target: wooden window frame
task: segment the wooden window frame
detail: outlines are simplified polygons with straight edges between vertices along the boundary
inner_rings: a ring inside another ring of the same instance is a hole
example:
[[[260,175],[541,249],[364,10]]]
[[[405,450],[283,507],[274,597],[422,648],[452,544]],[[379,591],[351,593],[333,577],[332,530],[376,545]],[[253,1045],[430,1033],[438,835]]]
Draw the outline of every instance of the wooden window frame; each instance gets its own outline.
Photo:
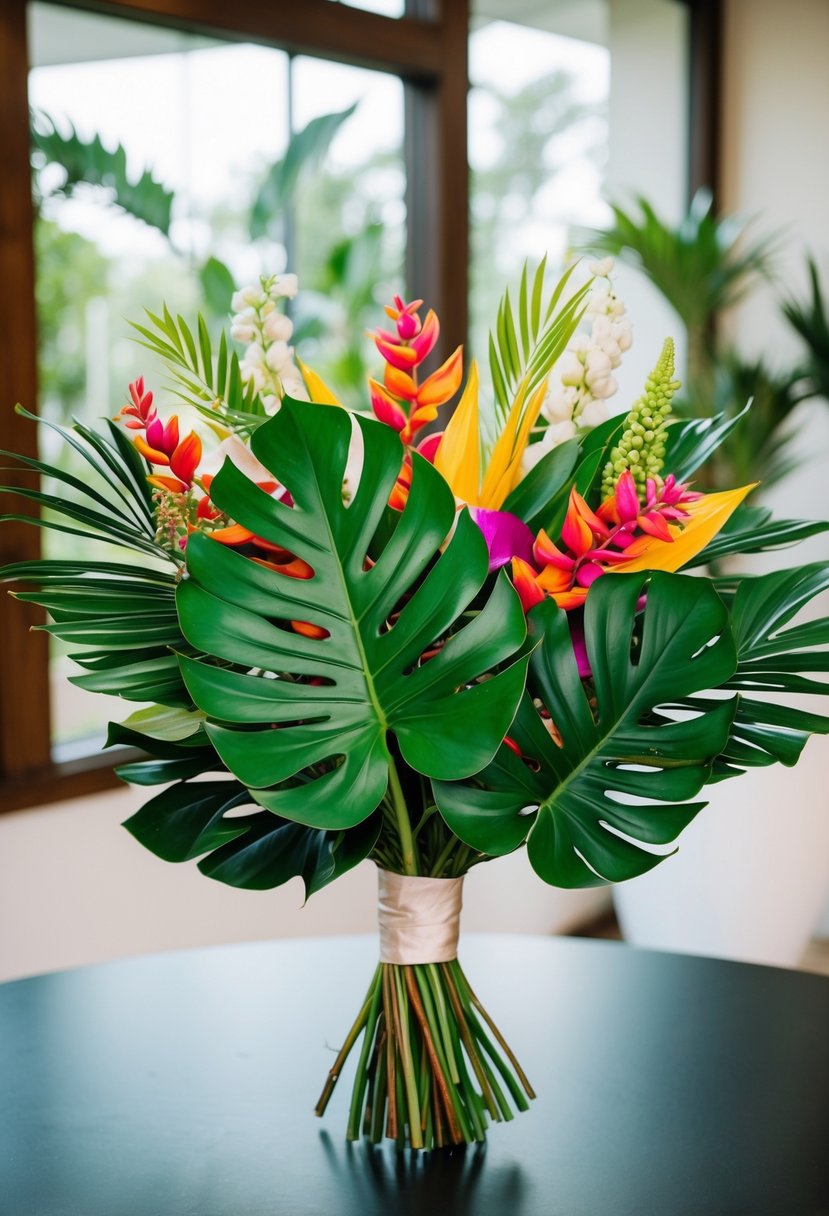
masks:
[[[711,190],[716,211],[720,187],[720,134],[722,99],[722,45],[724,26],[724,0],[681,0],[689,9],[688,81],[688,196],[690,201],[699,188],[706,187]]]
[[[249,41],[390,73],[403,80],[405,94],[408,233],[406,261],[408,281],[441,313],[446,343],[464,341],[467,329],[468,193],[466,96],[468,0],[407,0],[405,17],[391,18],[323,0],[251,0],[236,6],[221,0],[57,0],[68,8],[136,20],[234,41]],[[15,401],[30,405],[37,400],[36,333],[28,108],[27,0],[5,0],[0,9],[0,165],[4,187],[0,194],[0,362],[2,373],[3,448],[36,456],[36,429],[11,411]],[[0,588],[0,634],[3,649],[0,688],[0,813],[117,787],[112,754],[98,754],[63,763],[52,760],[48,679],[48,637],[43,633],[27,634],[42,618],[37,610],[8,596]],[[5,523],[0,530],[0,564],[38,557],[40,550],[39,530],[24,523]],[[22,498],[5,502],[4,512],[32,514],[34,506]],[[21,484],[19,473],[6,474],[13,484]]]
[[[249,41],[398,75],[404,83],[408,229],[406,264],[408,282],[439,309],[447,342],[464,341],[468,324],[468,209],[467,120],[469,0],[405,0],[405,17],[391,18],[323,0],[249,0],[243,5],[229,5],[226,0],[50,0],[72,9],[137,20],[230,40]],[[36,429],[12,412],[14,402],[37,402],[35,284],[28,114],[27,0],[5,0],[0,9],[0,164],[3,186],[0,197],[0,362],[2,373],[3,448],[36,456]],[[52,760],[49,699],[47,635],[27,632],[42,619],[34,607],[15,601],[0,585],[0,635],[2,650],[0,689],[0,813],[89,794],[118,786],[111,753],[60,763]],[[689,187],[716,185],[721,0],[683,0],[690,9],[690,89]],[[38,557],[40,550],[39,530],[21,522],[0,527],[0,564]],[[36,509],[25,499],[13,499],[2,509],[30,515]],[[6,473],[9,484],[21,484],[18,472]]]

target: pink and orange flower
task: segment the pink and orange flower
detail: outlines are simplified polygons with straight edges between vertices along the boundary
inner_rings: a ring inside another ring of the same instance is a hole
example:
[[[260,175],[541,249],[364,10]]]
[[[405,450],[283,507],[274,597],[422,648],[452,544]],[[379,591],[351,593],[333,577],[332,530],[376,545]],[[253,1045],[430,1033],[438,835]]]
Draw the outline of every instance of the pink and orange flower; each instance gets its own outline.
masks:
[[[526,612],[549,595],[565,612],[582,607],[592,583],[607,573],[649,570],[676,571],[698,554],[712,539],[753,486],[706,496],[669,476],[662,481],[647,479],[645,501],[641,501],[631,472],[623,472],[613,492],[594,513],[577,489],[572,490],[558,545],[541,529],[533,544],[532,561],[517,553],[512,560],[513,581]]]

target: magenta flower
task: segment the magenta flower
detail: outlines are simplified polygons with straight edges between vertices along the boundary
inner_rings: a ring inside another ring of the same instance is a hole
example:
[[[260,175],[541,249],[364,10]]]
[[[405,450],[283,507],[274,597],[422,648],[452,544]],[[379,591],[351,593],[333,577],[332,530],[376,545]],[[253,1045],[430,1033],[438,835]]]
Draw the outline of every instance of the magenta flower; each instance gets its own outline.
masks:
[[[473,507],[469,507],[470,514],[480,529],[486,541],[489,553],[489,570],[493,571],[509,563],[513,558],[517,557],[529,563],[533,561],[533,549],[534,537],[528,526],[516,516],[509,512]]]

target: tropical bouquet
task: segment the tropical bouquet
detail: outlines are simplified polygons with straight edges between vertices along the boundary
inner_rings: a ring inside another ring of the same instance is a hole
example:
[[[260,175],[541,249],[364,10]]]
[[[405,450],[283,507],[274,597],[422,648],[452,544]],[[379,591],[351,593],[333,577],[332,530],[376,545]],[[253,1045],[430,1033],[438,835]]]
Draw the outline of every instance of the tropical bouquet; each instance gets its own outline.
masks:
[[[40,525],[98,545],[100,556],[22,562],[5,568],[20,597],[49,611],[42,627],[68,645],[82,671],[75,684],[142,705],[109,731],[108,743],[139,750],[117,770],[127,782],[162,787],[125,825],[136,839],[168,862],[196,859],[203,874],[238,887],[267,889],[299,875],[309,896],[367,858],[379,867],[380,962],[316,1106],[321,1115],[350,1051],[359,1044],[347,1133],[420,1149],[483,1140],[487,1124],[527,1108],[532,1086],[456,960],[462,877],[473,867],[522,848],[540,879],[568,889],[627,880],[652,869],[701,808],[701,787],[774,762],[793,765],[811,732],[827,732],[829,719],[790,704],[792,695],[825,692],[829,617],[792,624],[794,616],[829,584],[829,566],[818,563],[761,575],[737,572],[722,559],[790,544],[829,527],[829,523],[772,519],[768,510],[743,502],[752,486],[702,495],[690,480],[740,419],[671,420],[671,400],[677,388],[672,342],[666,342],[638,401],[617,417],[606,406],[632,332],[606,263],[593,264],[580,287],[573,267],[549,290],[543,262],[503,298],[490,343],[491,394],[483,396],[474,362],[464,383],[462,349],[426,374],[440,335],[436,313],[396,296],[374,338],[384,369],[367,387],[365,413],[349,412],[290,346],[294,275],[267,278],[235,294],[229,339],[164,311],[136,326],[138,340],[167,363],[178,404],[194,421],[187,435],[139,377],[117,418],[56,429],[74,463],[17,458],[47,481],[17,492],[40,504]]]

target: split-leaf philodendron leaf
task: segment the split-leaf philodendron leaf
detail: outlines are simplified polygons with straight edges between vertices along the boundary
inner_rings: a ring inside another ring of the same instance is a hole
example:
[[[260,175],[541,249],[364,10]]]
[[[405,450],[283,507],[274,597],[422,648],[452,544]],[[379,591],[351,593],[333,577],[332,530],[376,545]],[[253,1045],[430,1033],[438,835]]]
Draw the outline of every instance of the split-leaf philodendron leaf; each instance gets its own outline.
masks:
[[[255,890],[271,889],[296,876],[302,877],[307,898],[363,860],[375,845],[380,827],[379,812],[350,831],[322,831],[287,821],[268,811],[252,806],[246,815],[237,811],[253,802],[249,791],[237,781],[177,782],[149,801],[124,824],[138,841],[167,862],[182,862],[202,857],[198,868],[209,877],[233,886]]]
[[[196,705],[208,715],[207,732],[226,768],[254,792],[257,802],[285,818],[317,828],[340,829],[355,826],[372,813],[387,792],[391,734],[403,759],[419,773],[446,781],[469,776],[489,763],[510,725],[523,688],[526,668],[524,617],[517,596],[503,574],[487,599],[480,595],[489,570],[486,543],[466,511],[461,511],[450,539],[456,506],[447,484],[426,461],[415,455],[409,499],[390,538],[367,559],[400,469],[402,449],[396,432],[374,421],[356,418],[363,451],[360,479],[350,503],[344,503],[342,488],[352,437],[352,417],[342,409],[286,400],[277,416],[257,429],[250,440],[254,455],[292,495],[293,507],[276,500],[227,462],[210,486],[216,505],[269,544],[288,550],[313,568],[312,578],[294,579],[197,533],[187,543],[188,577],[179,587],[177,598],[182,632],[205,659],[181,658],[184,679]],[[290,627],[295,620],[327,630],[326,638],[305,637]],[[463,626],[427,661],[420,657],[460,622]],[[467,623],[459,621],[474,602]]]
[[[472,847],[498,856],[526,841],[532,868],[547,882],[564,887],[593,886],[634,877],[652,868],[665,855],[647,848],[671,843],[705,803],[691,802],[710,775],[712,763],[727,743],[736,698],[715,701],[693,716],[675,720],[659,710],[679,697],[721,685],[735,672],[736,656],[723,603],[706,581],[685,576],[656,573],[603,578],[594,584],[587,599],[584,627],[595,692],[595,708],[578,674],[567,615],[547,600],[531,612],[532,629],[543,637],[529,664],[528,688],[510,732],[524,759],[505,746],[474,782],[465,783],[432,782],[437,803],[450,828]],[[637,605],[645,594],[646,603],[637,629]],[[546,725],[536,706],[550,714]]]
[[[739,706],[731,727],[729,740],[714,768],[714,780],[738,775],[745,770],[779,762],[790,766],[797,762],[810,734],[829,734],[829,718],[797,704],[798,694],[829,695],[829,681],[813,678],[829,672],[829,617],[813,618],[791,626],[792,619],[817,596],[829,589],[829,565],[819,562],[792,569],[738,577],[734,593],[726,595],[730,605],[730,621],[737,652],[737,667],[725,683],[725,688],[740,692]],[[686,699],[686,707],[696,709],[704,704],[699,698]],[[767,695],[778,697],[782,694],[788,699],[784,704],[766,699]]]

